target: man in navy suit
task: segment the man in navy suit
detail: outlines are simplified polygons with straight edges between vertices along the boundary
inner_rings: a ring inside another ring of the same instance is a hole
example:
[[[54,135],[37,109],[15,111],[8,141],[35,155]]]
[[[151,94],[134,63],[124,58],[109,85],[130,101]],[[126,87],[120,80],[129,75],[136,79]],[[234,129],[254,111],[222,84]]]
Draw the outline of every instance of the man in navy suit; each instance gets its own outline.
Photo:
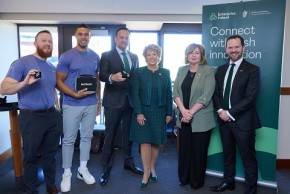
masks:
[[[136,174],[143,174],[143,171],[139,168],[135,166],[131,152],[132,143],[129,139],[131,118],[133,110],[132,107],[130,91],[131,84],[130,82],[135,70],[139,65],[138,59],[137,55],[128,51],[127,48],[129,41],[129,30],[125,27],[121,27],[116,31],[115,39],[116,47],[110,51],[103,53],[100,62],[100,69],[99,76],[101,81],[106,83],[105,84],[104,94],[102,103],[105,110],[105,139],[102,153],[103,155],[102,161],[103,169],[103,173],[100,178],[99,181],[102,186],[107,184],[113,163],[114,141],[117,131],[121,124],[122,136],[122,146],[124,158],[124,169],[130,170]]]
[[[220,134],[223,147],[224,161],[224,169],[223,182],[210,188],[211,191],[218,192],[222,192],[226,190],[235,190],[235,180],[236,148],[236,144],[239,150],[245,171],[245,183],[246,185],[245,194],[252,194],[257,193],[258,163],[256,159],[255,142],[255,129],[262,127],[260,121],[255,105],[260,91],[260,71],[259,67],[248,62],[243,58],[243,54],[245,47],[244,40],[241,36],[235,35],[229,37],[226,42],[226,52],[230,59],[229,63],[219,66],[216,73],[216,89],[213,97],[214,105],[217,110]],[[226,97],[226,86],[228,77],[232,77],[229,74],[232,65],[233,63],[232,79],[229,80],[230,89],[229,92],[229,98]],[[223,100],[228,99],[227,103]]]

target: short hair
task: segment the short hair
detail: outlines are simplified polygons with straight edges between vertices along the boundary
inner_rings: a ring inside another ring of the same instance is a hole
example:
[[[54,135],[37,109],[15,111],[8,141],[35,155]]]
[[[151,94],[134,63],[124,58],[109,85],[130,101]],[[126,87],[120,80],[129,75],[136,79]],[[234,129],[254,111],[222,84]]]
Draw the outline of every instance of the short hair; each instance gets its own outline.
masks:
[[[90,30],[90,28],[87,24],[81,23],[83,24],[78,25],[76,29],[81,28],[86,28]]]
[[[162,48],[159,46],[155,44],[150,44],[146,46],[145,47],[143,51],[143,55],[146,59],[147,52],[150,50],[155,51],[159,58],[159,60],[158,62],[160,62],[162,54]]]
[[[129,34],[130,32],[130,30],[126,27],[123,26],[123,27],[118,28],[115,35],[117,38],[118,33],[120,30],[124,30],[128,31]]]
[[[188,64],[189,63],[188,59],[188,55],[190,54],[197,48],[199,49],[201,57],[201,62],[199,63],[203,65],[207,63],[206,57],[205,54],[205,50],[204,46],[200,45],[202,44],[193,43],[189,45],[188,45],[186,49],[185,50],[185,64]]]
[[[244,44],[244,38],[239,35],[233,35],[229,37],[228,37],[226,41],[226,46],[227,48],[227,44],[229,40],[234,39],[238,39],[236,38],[240,39],[242,47],[244,47],[245,42]]]
[[[35,37],[35,41],[36,41],[39,35],[43,33],[46,33],[52,35],[50,31],[46,30],[41,30],[43,31],[39,31],[36,35]]]

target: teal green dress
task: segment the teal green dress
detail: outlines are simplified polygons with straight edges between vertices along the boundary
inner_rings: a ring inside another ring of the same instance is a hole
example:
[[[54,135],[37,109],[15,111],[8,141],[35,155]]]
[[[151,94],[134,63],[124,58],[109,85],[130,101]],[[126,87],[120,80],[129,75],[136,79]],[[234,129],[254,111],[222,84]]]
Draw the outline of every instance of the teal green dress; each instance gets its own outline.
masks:
[[[142,67],[137,69],[136,70],[132,82],[132,91],[134,112],[132,116],[131,124],[130,137],[131,141],[139,143],[165,144],[167,139],[166,124],[166,116],[172,116],[172,107],[173,103],[172,98],[172,89],[170,75],[169,70],[160,67],[157,71],[153,72],[146,67]],[[140,126],[137,122],[137,114],[142,114],[146,117],[145,126]]]

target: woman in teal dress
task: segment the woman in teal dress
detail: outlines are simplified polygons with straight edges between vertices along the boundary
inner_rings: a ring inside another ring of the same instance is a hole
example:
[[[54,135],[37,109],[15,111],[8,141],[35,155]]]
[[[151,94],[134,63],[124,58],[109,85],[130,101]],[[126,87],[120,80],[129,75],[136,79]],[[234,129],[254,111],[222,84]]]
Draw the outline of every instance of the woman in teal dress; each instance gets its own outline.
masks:
[[[134,112],[132,116],[130,139],[134,142],[139,143],[144,172],[142,182],[140,186],[141,189],[146,187],[150,178],[153,181],[157,181],[157,175],[155,169],[155,165],[159,151],[159,145],[165,144],[167,139],[166,130],[166,125],[171,121],[173,108],[171,79],[169,70],[158,66],[161,58],[162,52],[161,48],[157,45],[151,44],[144,48],[143,55],[148,66],[137,68],[132,81],[132,91]]]

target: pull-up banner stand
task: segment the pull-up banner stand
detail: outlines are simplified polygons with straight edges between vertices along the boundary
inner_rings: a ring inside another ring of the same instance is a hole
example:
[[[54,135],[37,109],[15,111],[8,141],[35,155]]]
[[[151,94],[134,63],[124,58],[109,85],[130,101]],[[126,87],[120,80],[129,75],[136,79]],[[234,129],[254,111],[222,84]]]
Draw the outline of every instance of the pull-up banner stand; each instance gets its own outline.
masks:
[[[248,61],[259,66],[261,71],[261,89],[257,104],[258,111],[263,127],[256,130],[256,152],[259,168],[259,177],[258,184],[270,187],[276,188],[276,161],[277,145],[278,123],[281,71],[285,12],[285,0],[265,0],[261,1],[254,1],[203,6],[202,33],[202,42],[206,49],[207,62],[214,67],[224,64],[228,61],[228,57],[225,52],[226,38],[232,35],[241,35],[245,40],[246,48],[243,56]],[[218,128],[213,130],[209,149],[207,169],[207,173],[213,175],[222,176],[223,172],[223,152]],[[240,180],[244,180],[244,169],[238,152],[236,167],[236,179]]]

